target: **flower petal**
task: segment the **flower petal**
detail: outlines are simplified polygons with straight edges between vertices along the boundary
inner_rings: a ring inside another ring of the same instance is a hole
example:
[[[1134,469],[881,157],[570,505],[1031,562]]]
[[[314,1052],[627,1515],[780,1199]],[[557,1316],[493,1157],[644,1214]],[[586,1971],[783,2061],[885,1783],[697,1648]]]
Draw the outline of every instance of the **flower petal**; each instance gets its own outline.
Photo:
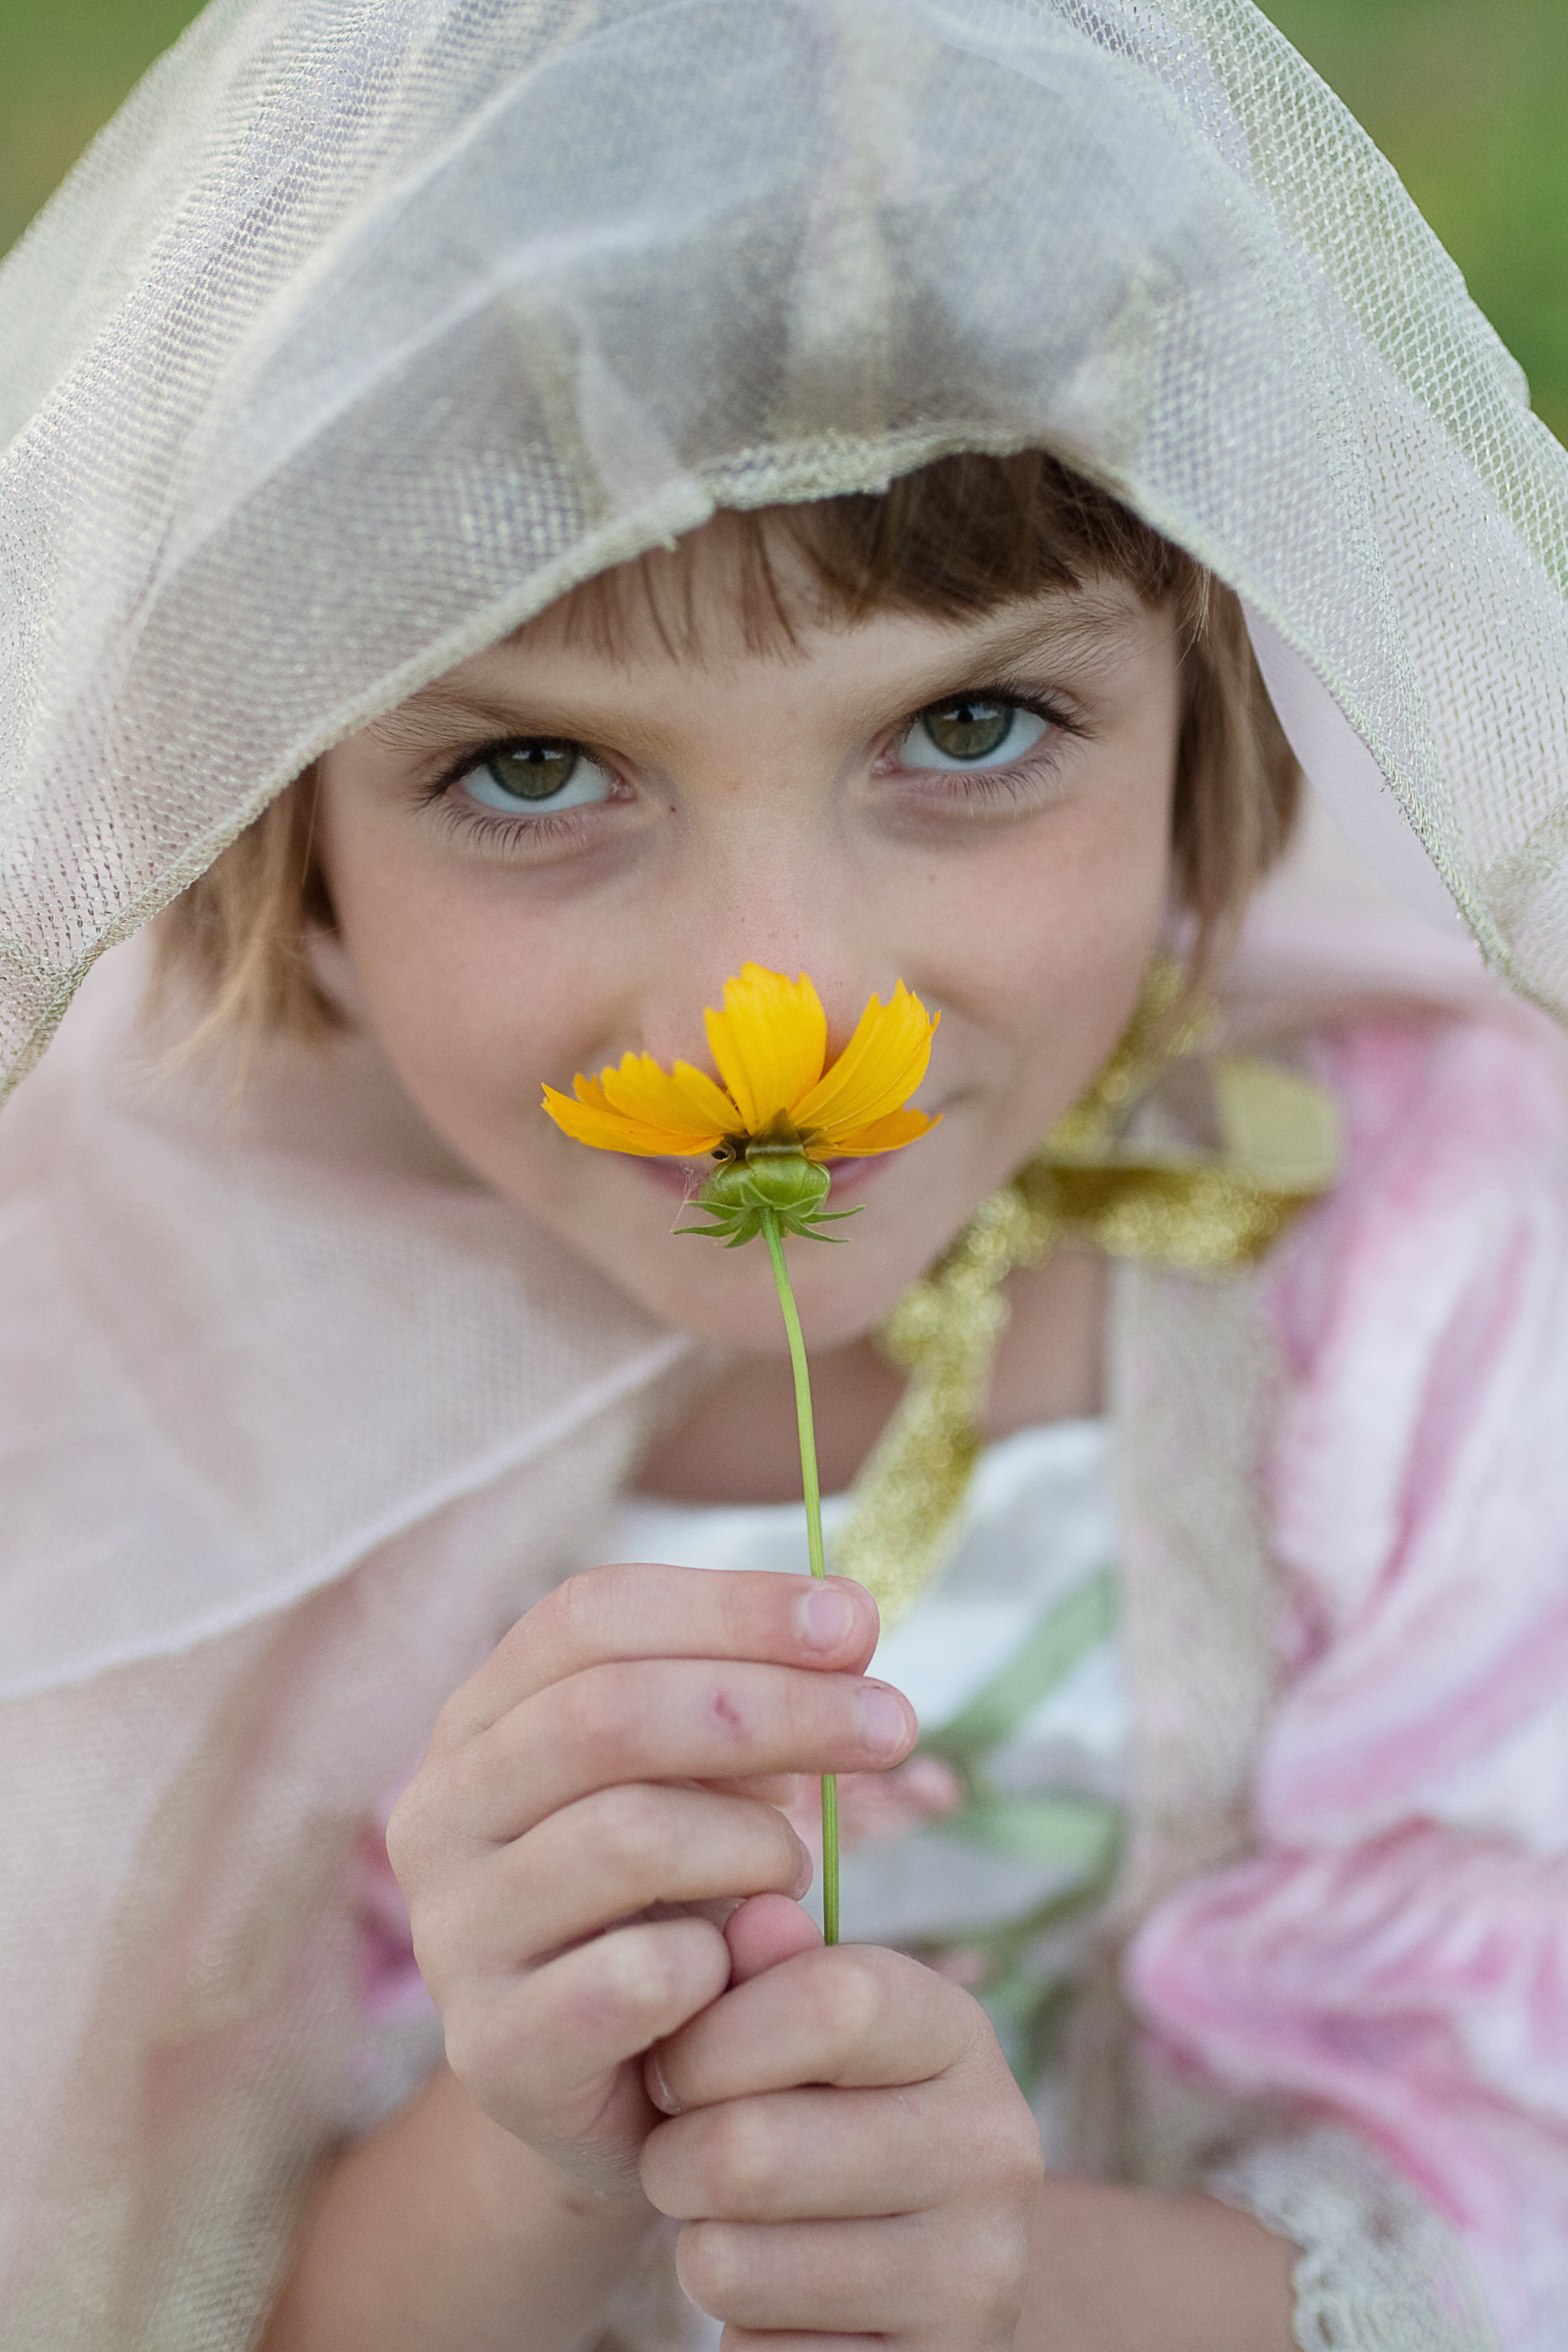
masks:
[[[816,1160],[868,1156],[894,1152],[929,1133],[940,1122],[911,1107],[892,1112],[881,1118],[850,1131],[837,1141],[814,1137],[807,1145],[807,1157]]]
[[[710,1078],[688,1063],[678,1061],[667,1074],[652,1056],[627,1054],[617,1068],[603,1071],[600,1083],[610,1107],[635,1119],[709,1138],[698,1149],[710,1150],[725,1135],[736,1132],[742,1123],[736,1103]]]
[[[597,1082],[579,1074],[573,1081],[575,1102],[545,1086],[542,1105],[555,1123],[573,1139],[596,1148],[646,1156],[697,1157],[710,1151],[736,1124],[735,1107],[711,1081],[688,1065],[678,1064],[674,1073],[664,1073],[651,1056],[627,1054],[618,1068],[606,1068]]]
[[[664,1143],[655,1144],[618,1115],[576,1102],[546,1086],[543,1095],[543,1108],[563,1132],[577,1142],[602,1150],[653,1156],[675,1156]]]
[[[848,1138],[906,1104],[925,1076],[936,1021],[900,979],[887,1005],[872,997],[849,1044],[811,1091],[794,1106],[795,1122],[815,1148],[822,1141],[832,1146],[835,1152],[857,1149]]]
[[[794,1114],[796,1103],[817,1085],[826,1055],[826,1023],[823,1008],[812,983],[805,975],[795,982],[749,962],[724,987],[722,1011],[708,1010],[706,1020],[709,1043],[725,1085],[741,1113],[741,1131],[751,1134],[760,1133],[778,1113]]]

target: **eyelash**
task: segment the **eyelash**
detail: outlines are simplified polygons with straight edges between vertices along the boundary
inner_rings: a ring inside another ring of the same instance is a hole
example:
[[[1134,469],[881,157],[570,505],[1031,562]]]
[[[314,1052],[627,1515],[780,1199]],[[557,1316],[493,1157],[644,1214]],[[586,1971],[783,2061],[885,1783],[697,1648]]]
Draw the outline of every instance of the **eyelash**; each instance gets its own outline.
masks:
[[[1038,717],[1051,731],[1011,761],[998,767],[906,770],[919,777],[922,797],[970,804],[1017,803],[1041,774],[1053,772],[1062,759],[1065,740],[1081,740],[1087,731],[1058,700],[993,683],[961,689],[963,699],[992,702]],[[892,741],[897,746],[927,710],[939,709],[954,696],[927,705],[901,723]]]
[[[582,825],[574,821],[583,815],[582,809],[514,818],[496,812],[462,808],[456,802],[437,795],[436,819],[449,833],[476,843],[486,853],[506,859],[515,854],[525,855],[581,835]]]
[[[514,735],[495,738],[463,749],[434,779],[419,788],[416,801],[451,834],[477,843],[482,850],[504,858],[518,851],[535,850],[580,836],[584,828],[580,821],[595,804],[557,812],[541,809],[537,815],[512,817],[473,804],[464,808],[453,790],[470,772],[537,738]],[[571,748],[594,760],[589,747],[573,740]]]
[[[534,852],[581,838],[590,810],[604,802],[518,818],[457,802],[453,789],[471,771],[534,739],[509,735],[466,747],[418,792],[418,800],[446,828],[499,857]],[[1051,731],[1011,763],[996,768],[904,770],[906,775],[918,776],[921,798],[954,804],[1017,803],[1039,772],[1054,770],[1061,756],[1064,739],[1080,739],[1085,731],[1060,703],[1049,697],[995,685],[979,685],[961,690],[972,699],[994,701],[1039,718]],[[891,735],[888,759],[927,710],[941,708],[941,701],[925,705],[901,722]],[[590,747],[573,739],[572,748],[596,760]]]

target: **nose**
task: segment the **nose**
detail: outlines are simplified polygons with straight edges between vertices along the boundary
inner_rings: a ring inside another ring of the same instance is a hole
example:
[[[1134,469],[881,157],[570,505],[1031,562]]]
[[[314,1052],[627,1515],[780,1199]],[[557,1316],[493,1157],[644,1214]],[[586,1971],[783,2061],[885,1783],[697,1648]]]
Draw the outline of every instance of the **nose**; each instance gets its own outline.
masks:
[[[820,911],[811,921],[788,921],[776,906],[758,909],[753,919],[726,922],[708,938],[692,941],[692,953],[677,970],[663,956],[664,981],[644,1000],[641,1024],[646,1049],[667,1066],[675,1058],[707,1063],[705,1012],[722,1008],[725,985],[751,963],[794,982],[806,977],[815,989],[826,1018],[825,1054],[829,1060],[844,1049],[873,993],[885,996],[901,974],[888,958],[885,967],[863,941],[848,935],[848,926],[822,919]]]
[[[829,1056],[847,1044],[872,993],[886,993],[900,976],[894,941],[883,939],[882,910],[862,872],[827,824],[760,826],[754,821],[710,840],[656,913],[640,1023],[646,1049],[667,1064],[670,1057],[697,1058],[704,1040],[703,1012],[722,1005],[724,984],[750,962],[793,980],[809,977],[825,1009]]]

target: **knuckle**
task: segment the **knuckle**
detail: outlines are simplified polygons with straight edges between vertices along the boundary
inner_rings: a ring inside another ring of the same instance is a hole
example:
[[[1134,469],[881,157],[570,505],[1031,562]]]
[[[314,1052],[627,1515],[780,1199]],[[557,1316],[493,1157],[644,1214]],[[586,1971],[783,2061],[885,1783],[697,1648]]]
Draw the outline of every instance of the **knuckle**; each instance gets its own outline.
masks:
[[[538,1606],[537,1614],[547,1614],[571,1649],[591,1646],[605,1616],[607,1602],[612,1597],[607,1589],[613,1572],[601,1567],[587,1567],[564,1578]]]
[[[1020,2204],[1030,2211],[1044,2184],[1046,2177],[1045,2155],[1039,2128],[1032,2115],[1020,2107],[1013,2115],[1011,2132],[998,2135],[1007,2162],[1008,2177],[1013,2180]]]
[[[607,1654],[618,1654],[626,1626],[635,1613],[631,1605],[638,1586],[646,1582],[649,1570],[637,1565],[613,1563],[590,1565],[567,1575],[537,1607],[535,1614],[548,1610],[555,1636],[569,1654],[585,1659]]]
[[[475,1902],[471,1889],[450,1885],[427,1890],[411,1908],[411,1926],[417,1964],[433,1995],[439,1998],[439,1988],[478,1973],[479,1936],[486,1910]]]
[[[784,1880],[786,1886],[793,1886],[804,1855],[808,1857],[808,1850],[784,1811],[760,1798],[756,1803],[756,1810],[764,1816],[763,1833],[767,1842],[769,1865],[772,1874]]]
[[[692,1956],[687,1937],[658,1931],[630,1930],[600,1938],[593,1973],[582,1994],[599,2023],[623,2028],[632,2034],[657,2028],[679,2006],[691,1975]]]
[[[835,2047],[853,2048],[865,2040],[881,2016],[885,1990],[875,1953],[869,1948],[842,1945],[823,1955],[815,1996],[818,2017]]]
[[[529,1650],[539,1636],[541,1617],[549,1602],[549,1595],[514,1621],[500,1637],[484,1665],[449,1698],[437,1719],[436,1738],[442,1744],[473,1736],[474,1732],[496,1717],[498,1701],[504,1702],[521,1672]]]
[[[445,1778],[439,1767],[426,1763],[398,1798],[386,1823],[385,1847],[394,1875],[410,1900],[438,1864],[445,1841],[445,1814],[449,1806]]]
[[[620,1767],[627,1743],[626,1710],[614,1702],[610,1679],[603,1672],[584,1671],[556,1686],[553,1694],[559,1743],[564,1750],[592,1758],[597,1771],[613,1780]]]
[[[1029,2228],[1020,2220],[993,2212],[971,2242],[975,2300],[988,2332],[995,2331],[999,2339],[1009,2341],[1020,2312],[1028,2275],[1031,2249]]]
[[[982,2115],[983,2123],[975,2134],[974,2177],[986,2179],[999,2192],[1013,2191],[1020,2200],[1032,2200],[1046,2180],[1046,2163],[1038,2124],[1008,2074],[1002,2084],[1003,2098],[977,2103],[977,2122]]]
[[[450,1753],[461,1746],[473,1734],[474,1704],[470,1681],[461,1686],[446,1698],[435,1719],[426,1759]]]
[[[489,2037],[478,2030],[466,2004],[453,2002],[443,2016],[446,2060],[450,2071],[470,2094],[477,2096],[486,2072],[490,2046]]]
[[[502,2094],[515,2095],[526,2067],[526,2039],[509,2025],[506,2004],[470,1994],[453,2001],[443,2013],[446,2056],[450,2071],[482,2108],[488,2109]]]
[[[977,2102],[948,2134],[952,2171],[967,2195],[983,2197],[990,2212],[1030,2211],[1044,2183],[1046,2168],[1039,2129],[1020,2095],[1002,2103]]]
[[[723,2223],[698,2221],[686,2223],[679,2234],[676,2251],[676,2269],[680,2284],[691,2301],[713,2316],[721,2316],[732,2303],[742,2282],[739,2243],[735,2231]]]
[[[407,1891],[411,1883],[419,1875],[420,1853],[425,1841],[423,1819],[423,1795],[416,1782],[399,1797],[388,1819],[385,1834],[386,1852],[395,1876]]]
[[[929,2336],[922,2329],[920,2341],[1013,2345],[1028,2280],[1030,2252],[1029,2231],[987,2214],[965,2218],[961,2230],[951,2215],[933,2229],[926,2220],[912,2238],[906,2237],[900,2272],[906,2301],[918,2303]]]
[[[657,1862],[672,1843],[662,1793],[644,1783],[622,1782],[600,1791],[593,1801],[594,1839],[601,1857],[617,1875]]]
[[[779,1687],[781,1725],[793,1753],[810,1757],[827,1754],[831,1750],[858,1763],[863,1754],[853,1688],[848,1677],[792,1668],[785,1673]]]
[[[780,1604],[780,1581],[770,1574],[764,1577],[744,1573],[719,1576],[711,1579],[717,1628],[720,1640],[738,1656],[759,1654],[769,1649],[768,1630],[770,1615]]]
[[[764,2102],[743,2101],[726,2104],[706,2118],[709,2167],[714,2180],[721,2182],[726,2205],[743,2215],[763,2212],[772,2206],[781,2184],[782,2154],[775,2121]]]
[[[560,1679],[592,1656],[601,1643],[607,1620],[606,1571],[587,1567],[564,1578],[510,1628],[499,1646],[498,1655],[520,1662],[532,1651],[538,1652],[540,1666],[550,1661],[550,1679]]]

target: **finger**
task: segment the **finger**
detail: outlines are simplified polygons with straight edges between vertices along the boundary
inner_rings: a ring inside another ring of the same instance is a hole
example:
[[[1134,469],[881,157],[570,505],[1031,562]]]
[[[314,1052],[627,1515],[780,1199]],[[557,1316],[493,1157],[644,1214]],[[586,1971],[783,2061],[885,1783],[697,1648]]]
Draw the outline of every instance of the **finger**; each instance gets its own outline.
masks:
[[[554,1951],[661,1903],[690,1903],[767,1892],[792,1913],[796,1907],[782,1898],[809,1886],[811,1856],[783,1815],[769,1805],[697,1788],[622,1782],[563,1808],[515,1840],[423,1896],[416,1920],[416,1954],[437,1985],[443,1952],[463,1952],[466,1967],[502,1971]]]
[[[876,1605],[864,1589],[849,1580],[757,1572],[721,1572],[641,1564],[592,1568],[568,1578],[514,1627],[484,1665],[448,1703],[436,1732],[436,1746],[473,1737],[539,1690],[602,1660],[665,1657],[758,1659],[834,1671],[863,1670],[875,1647],[879,1626]]]
[[[728,1977],[728,1953],[719,1930],[702,1919],[684,1918],[633,1925],[585,1943],[531,1972],[465,1983],[464,1995],[445,2012],[447,2054],[451,2070],[488,2113],[523,2137],[535,2138],[543,2121],[564,2140],[579,2135],[598,2120],[584,2097],[604,2098],[606,2080],[717,1996]]]
[[[802,1950],[820,1945],[822,1934],[798,1902],[765,1892],[740,1904],[725,1923],[722,1931],[731,1955],[731,1983],[743,1982]],[[660,2050],[657,2046],[649,2051],[645,2064],[646,2088],[654,2106],[669,2116],[679,2112],[680,2102],[671,2094],[662,2075]]]
[[[869,1944],[807,1950],[735,1987],[661,2052],[661,2064],[668,2092],[685,2109],[815,2082],[857,2086],[899,2085],[929,2080],[971,2055],[1001,2056],[983,2010],[960,1988],[906,1956]]]
[[[977,2100],[955,2097],[947,2080],[893,2089],[800,2088],[692,2110],[655,2128],[642,2150],[642,2183],[651,2202],[670,2219],[782,2223],[826,2218],[882,2218],[929,2210],[957,2194],[981,2194],[991,2177],[1010,2179],[1028,2115],[1020,2095],[1017,2117]],[[657,2047],[646,2062],[652,2091],[661,2053]]]
[[[807,1785],[806,1776],[794,1773],[784,1773],[726,1780],[723,1784],[725,1793],[755,1797],[787,1813],[799,1801],[802,1789]]]
[[[886,2347],[888,2339],[880,2333],[869,2339],[863,2334],[853,2336],[815,2331],[807,2334],[772,2331],[761,2332],[726,2325],[720,2337],[719,2352],[866,2352],[867,2341]]]
[[[764,1663],[662,1658],[598,1664],[547,1688],[435,1768],[427,1768],[399,1803],[404,1823],[428,1806],[439,1821],[444,1845],[455,1831],[484,1844],[520,1837],[546,1816],[599,1788],[639,1781],[723,1781],[784,1771],[829,1772],[876,1769],[903,1758],[918,1735],[913,1709],[891,1687],[853,1675],[805,1672]]]
[[[821,1932],[796,1899],[782,1892],[758,1892],[731,1915],[723,1931],[731,1956],[731,1984],[738,1985],[792,1957],[822,1945]],[[796,1896],[806,1891],[805,1886],[789,1891]]]
[[[1027,2231],[1015,2213],[966,2212],[961,2219],[924,2214],[896,2220],[834,2220],[762,2227],[717,2222],[688,2223],[677,2241],[677,2274],[685,2293],[701,2309],[740,2329],[876,2336],[955,2352],[959,2348],[1011,2342],[1027,2255]]]

